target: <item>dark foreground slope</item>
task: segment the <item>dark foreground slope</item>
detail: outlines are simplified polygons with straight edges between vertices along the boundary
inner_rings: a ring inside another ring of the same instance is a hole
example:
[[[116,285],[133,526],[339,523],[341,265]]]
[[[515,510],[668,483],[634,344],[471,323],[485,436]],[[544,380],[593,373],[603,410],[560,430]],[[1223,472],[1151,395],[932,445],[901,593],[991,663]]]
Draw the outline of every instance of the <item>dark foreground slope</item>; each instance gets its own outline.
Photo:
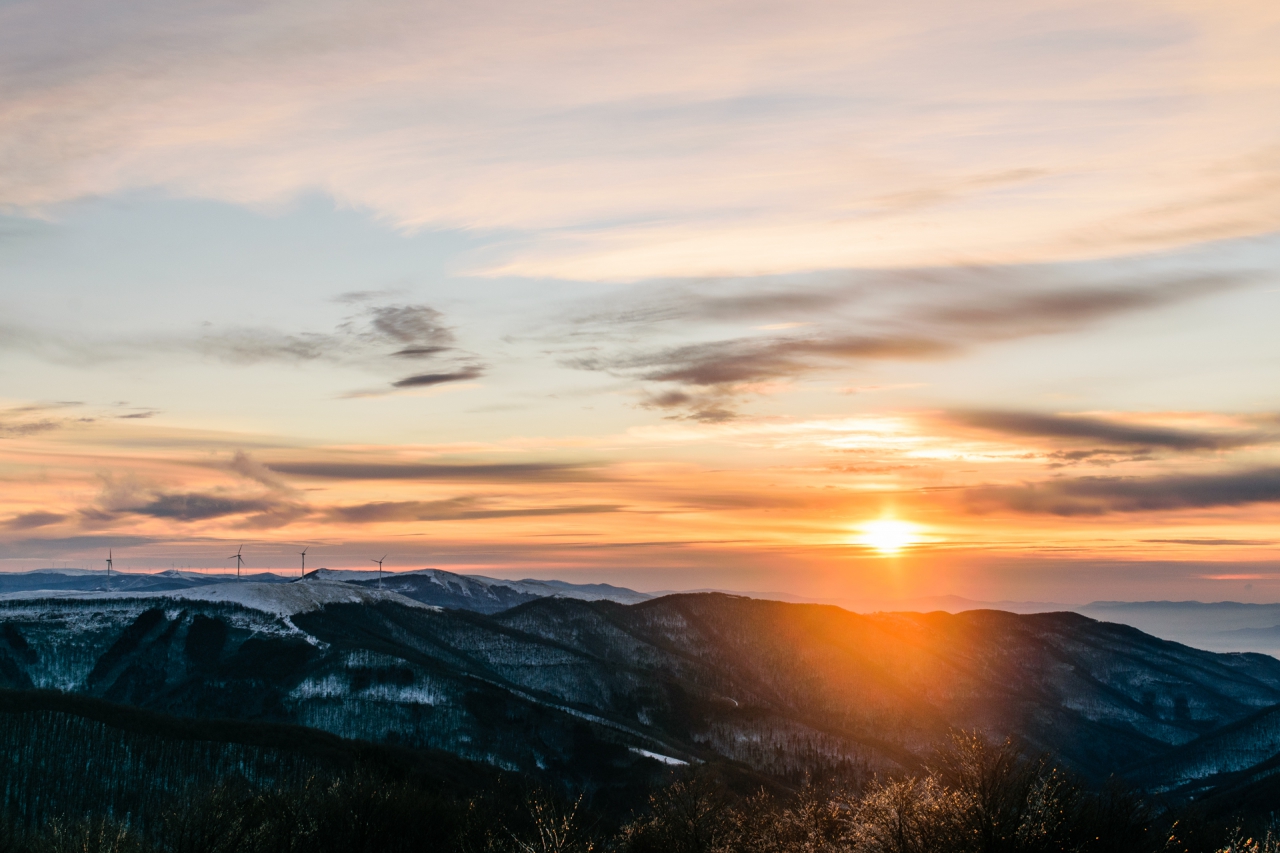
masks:
[[[990,745],[973,736],[956,736],[924,777],[769,791],[735,785],[723,765],[674,772],[622,809],[443,755],[350,742],[314,730],[271,724],[181,719],[60,693],[0,691],[0,849],[8,853],[448,853],[610,850],[614,852],[794,853],[816,850],[1047,853],[1207,853],[1220,850],[1244,817],[1246,826],[1265,826],[1266,812],[1205,821],[1192,808],[1167,811],[1115,788],[1091,792],[1044,759],[1020,759],[1010,745]]]
[[[320,596],[306,605],[303,584],[267,585],[240,604],[167,598],[4,602],[0,607],[0,679],[13,688],[57,688],[176,715],[299,723],[350,738],[441,750],[503,768],[551,774],[575,784],[599,787],[687,762],[713,760],[784,781],[815,774],[921,768],[952,729],[976,729],[996,739],[1011,736],[1057,755],[1073,769],[1095,779],[1151,762],[1280,702],[1280,661],[1260,655],[1218,655],[1151,638],[1133,629],[1063,613],[1022,616],[997,612],[858,615],[830,606],[786,604],[715,594],[673,596],[633,605],[543,598],[495,615],[427,608],[392,596],[345,604]]]
[[[473,794],[499,785],[499,773],[484,765],[471,763],[442,752],[403,749],[345,740],[321,731],[292,725],[178,718],[90,698],[47,691],[4,691],[0,691],[0,813],[25,825],[42,825],[62,815],[102,812],[122,821],[155,821],[176,804],[233,780],[253,788],[304,788],[311,780],[336,778],[353,773],[373,774],[382,779],[408,779],[424,789]]]

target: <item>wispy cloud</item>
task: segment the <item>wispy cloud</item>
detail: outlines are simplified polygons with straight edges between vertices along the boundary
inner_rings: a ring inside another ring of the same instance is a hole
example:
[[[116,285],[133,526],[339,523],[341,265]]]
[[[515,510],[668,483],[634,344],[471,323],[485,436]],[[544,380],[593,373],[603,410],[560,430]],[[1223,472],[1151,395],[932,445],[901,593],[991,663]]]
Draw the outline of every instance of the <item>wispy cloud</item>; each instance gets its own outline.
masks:
[[[1149,477],[1082,477],[1047,481],[1014,486],[989,486],[966,490],[965,499],[970,508],[978,512],[1001,509],[1017,512],[1063,516],[1097,516],[1113,513],[1147,512],[1243,506],[1248,504],[1280,502],[1280,468],[1269,467],[1235,472],[1207,474],[1179,474]]]
[[[171,334],[133,335],[125,339],[81,334],[70,336],[55,330],[20,329],[13,334],[0,334],[0,347],[23,350],[58,363],[81,366],[116,360],[153,359],[159,356],[197,356],[241,367],[276,362],[299,364],[320,363],[355,365],[381,374],[403,370],[404,360],[437,361],[443,369],[391,381],[375,391],[350,394],[354,397],[391,393],[395,390],[474,379],[484,374],[484,365],[475,355],[458,349],[455,332],[438,310],[423,304],[364,304],[362,300],[351,300],[360,306],[358,312],[339,322],[333,330],[289,332],[272,328],[206,326],[188,336]],[[7,422],[0,412],[0,435],[25,435],[58,427],[59,421],[50,419]],[[120,418],[145,419],[156,413],[148,410],[112,416]]]
[[[668,0],[643,7],[601,6],[574,0],[535,20],[508,2],[450,11],[409,3],[382,4],[374,13],[357,4],[156,12],[152,3],[129,0],[107,13],[81,0],[55,11],[40,3],[9,3],[0,37],[7,133],[0,205],[43,211],[68,200],[147,188],[258,205],[281,202],[321,186],[345,203],[405,228],[503,229],[532,235],[501,267],[526,274],[624,277],[884,265],[992,257],[1041,258],[1274,230],[1278,171],[1256,155],[1275,143],[1267,121],[1269,38],[1272,21],[1258,4],[1099,7],[1074,0],[1048,1],[1037,15],[1011,16],[993,0],[955,7],[926,0],[869,8],[810,1],[690,9]],[[1107,69],[1105,80],[1080,68]]]
[[[594,514],[618,512],[623,508],[617,505],[599,504],[528,507],[509,507],[493,506],[485,496],[467,496],[447,500],[429,501],[376,502],[330,508],[324,512],[328,520],[350,524],[419,521],[464,520]]]
[[[446,372],[421,374],[406,377],[391,383],[392,387],[399,388],[428,387],[455,382],[468,381],[483,376],[484,370],[477,366],[472,366],[458,370]]]
[[[21,530],[32,529],[57,524],[67,519],[66,515],[58,513],[43,511],[35,511],[14,516],[4,523],[4,528],[11,530]]]
[[[1154,282],[1094,284],[1043,280],[1044,270],[1005,270],[902,271],[890,277],[903,283],[904,295],[888,303],[868,297],[869,281],[832,286],[819,279],[810,282],[813,292],[798,288],[787,299],[781,291],[744,292],[730,297],[683,292],[679,307],[653,303],[644,309],[586,316],[576,325],[589,329],[629,328],[652,323],[691,323],[709,316],[756,320],[775,310],[788,318],[806,318],[803,334],[746,336],[637,351],[618,351],[604,342],[563,360],[567,366],[658,384],[641,397],[644,406],[687,412],[684,416],[703,421],[721,421],[734,417],[739,399],[765,383],[792,380],[870,362],[949,358],[986,343],[1077,330],[1120,315],[1155,309],[1241,286],[1245,279],[1233,275],[1174,277]]]
[[[1133,423],[1097,417],[1004,410],[968,410],[949,413],[948,420],[956,424],[1010,436],[1059,439],[1100,443],[1113,448],[1163,449],[1178,451],[1210,451],[1236,449],[1276,441],[1279,435],[1259,432],[1231,433],[1181,429]],[[1083,459],[1115,452],[1101,449],[1066,451],[1064,458]]]
[[[308,478],[340,480],[421,480],[505,482],[590,482],[605,479],[606,475],[598,465],[567,463],[508,463],[456,464],[343,462],[285,462],[272,464],[268,467],[276,473]]]

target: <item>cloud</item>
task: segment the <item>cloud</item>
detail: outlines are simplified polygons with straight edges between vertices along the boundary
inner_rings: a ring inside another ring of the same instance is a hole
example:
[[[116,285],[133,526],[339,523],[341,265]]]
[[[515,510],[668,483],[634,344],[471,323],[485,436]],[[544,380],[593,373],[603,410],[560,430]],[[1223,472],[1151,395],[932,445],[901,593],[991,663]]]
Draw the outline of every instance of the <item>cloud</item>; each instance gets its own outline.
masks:
[[[1271,540],[1212,538],[1191,538],[1187,539],[1145,539],[1140,541],[1147,543],[1188,545],[1197,546],[1266,546],[1276,544]]]
[[[1260,433],[1229,434],[1168,428],[1128,423],[1096,417],[1040,413],[1009,410],[962,410],[949,413],[948,420],[957,424],[1011,436],[1062,439],[1105,443],[1114,447],[1192,451],[1226,450],[1256,445],[1274,440],[1277,436]],[[1104,450],[1066,451],[1061,457],[1067,461],[1075,461],[1113,452]]]
[[[322,187],[346,205],[403,228],[454,228],[530,234],[507,267],[529,274],[700,275],[725,271],[898,265],[932,259],[1115,253],[1157,223],[1177,230],[1164,241],[1265,232],[1276,227],[1275,167],[1246,156],[1275,143],[1266,116],[1274,18],[1263,4],[1124,4],[1114,7],[1055,0],[1033,15],[1012,17],[993,0],[956,6],[928,0],[868,7],[800,0],[794,3],[601,5],[570,0],[543,17],[522,16],[516,3],[440,9],[433,4],[304,4],[281,9],[230,4],[202,12],[125,1],[108,14],[84,0],[68,0],[61,15],[36,2],[7,4],[0,38],[6,126],[0,205],[42,211],[69,200],[155,187],[174,195],[269,206]],[[1095,232],[1082,247],[1076,235],[1090,226]],[[1105,83],[1085,69],[1108,69]]]
[[[935,358],[952,352],[955,347],[945,342],[912,336],[894,337],[849,336],[834,338],[801,338],[741,339],[683,346],[618,362],[617,367],[623,370],[638,371],[640,378],[650,381],[679,383],[696,386],[730,386],[790,377],[835,363],[864,360]]]
[[[130,475],[120,477],[102,476],[102,491],[94,505],[81,508],[79,512],[83,520],[92,524],[112,523],[127,515],[142,516],[185,523],[240,516],[240,526],[255,527],[279,527],[307,514],[312,510],[291,496],[290,490],[281,486],[277,475],[269,471],[263,472],[255,461],[245,454],[236,454],[229,464],[217,465],[272,487],[271,493],[255,495],[230,494],[223,492],[171,492],[156,488]]]
[[[431,350],[440,352],[454,345],[454,336],[452,330],[444,324],[441,312],[424,305],[389,305],[370,308],[371,328],[365,335],[376,341],[388,341],[407,347],[412,351]],[[403,354],[407,350],[401,349],[396,355]]]
[[[478,378],[484,375],[484,370],[476,365],[454,371],[413,375],[391,383],[394,388],[427,387],[454,382],[466,381]]]
[[[328,519],[336,522],[352,524],[391,522],[453,520],[467,520],[609,513],[622,510],[620,506],[603,504],[524,508],[495,508],[486,506],[483,498],[476,495],[437,501],[376,502],[331,508],[324,513]]]
[[[391,370],[395,360],[440,358],[456,351],[454,333],[438,310],[422,304],[361,305],[357,313],[342,320],[332,330],[290,332],[273,328],[235,327],[217,328],[207,324],[192,334],[153,334],[116,338],[29,329],[0,329],[0,347],[23,350],[56,362],[81,365],[117,360],[194,355],[240,366],[274,362],[297,364],[320,362],[355,365],[379,371]],[[11,429],[37,431],[45,423],[57,426],[57,422],[50,420],[13,425]],[[117,415],[122,418],[147,418],[156,413],[151,411]],[[467,356],[463,370],[480,370],[472,356]],[[0,435],[6,429],[0,421]]]
[[[597,466],[571,463],[427,464],[399,463],[324,462],[304,462],[300,463],[272,463],[269,469],[280,474],[320,479],[347,480],[423,480],[501,482],[592,482],[604,479]]]
[[[0,437],[24,437],[58,429],[62,426],[62,422],[51,420],[41,420],[19,423],[0,423]]]
[[[49,417],[50,413],[65,409],[77,407],[82,404],[73,402],[46,404],[39,403],[10,407],[0,411],[0,438],[17,438],[35,435],[59,429],[70,423],[91,421],[91,418]]]
[[[225,469],[275,490],[284,492],[292,489],[275,472],[243,450],[237,450],[233,455],[231,460],[225,464]]]
[[[238,365],[246,365],[272,361],[301,362],[340,357],[345,351],[347,342],[337,335],[317,333],[288,334],[268,329],[237,328],[224,331],[205,333],[194,342],[193,349],[200,354]]]
[[[1153,284],[1136,285],[1122,282],[1101,285],[1075,284],[1028,292],[1022,288],[1009,289],[1010,282],[999,282],[995,292],[980,293],[978,299],[965,299],[934,307],[924,307],[920,314],[922,321],[963,330],[965,336],[980,340],[1001,339],[1074,330],[1115,316],[1163,307],[1199,297],[1240,287],[1248,281],[1240,275],[1176,276]]]
[[[1108,514],[1242,506],[1247,504],[1280,502],[1280,468],[1270,467],[1222,474],[1175,475],[1141,478],[1107,477],[1083,477],[1012,486],[988,486],[965,490],[965,501],[972,510],[978,512],[1003,509],[1024,513],[1066,516],[1098,516]]]
[[[1065,280],[1044,268],[903,269],[895,272],[847,272],[833,279],[831,275],[801,277],[790,289],[744,286],[740,280],[724,282],[734,293],[709,293],[707,285],[680,287],[636,307],[587,315],[572,324],[570,336],[596,336],[601,342],[590,351],[563,358],[564,365],[663,386],[646,390],[641,406],[688,413],[682,416],[700,420],[724,420],[734,417],[741,398],[760,390],[757,386],[874,361],[952,358],[987,343],[1076,330],[1120,315],[1159,308],[1244,285],[1246,279],[1237,275],[1149,276],[1140,281],[1090,282],[1082,271],[1080,281]],[[620,330],[624,336],[655,323],[683,323],[692,328],[706,319],[745,321],[789,319],[772,325],[805,327],[805,334],[745,336],[629,352],[615,350]]]
[[[195,521],[234,515],[265,512],[274,509],[277,503],[267,499],[247,499],[200,493],[166,493],[157,495],[150,502],[128,509],[133,513],[158,518],[182,521]]]
[[[66,550],[133,547],[150,545],[166,541],[158,538],[133,535],[85,535],[44,539],[35,538],[23,540],[13,543],[14,552],[23,549],[62,549]]]
[[[20,530],[31,529],[56,524],[68,518],[63,514],[44,511],[35,511],[14,516],[3,524],[5,528],[11,530]]]

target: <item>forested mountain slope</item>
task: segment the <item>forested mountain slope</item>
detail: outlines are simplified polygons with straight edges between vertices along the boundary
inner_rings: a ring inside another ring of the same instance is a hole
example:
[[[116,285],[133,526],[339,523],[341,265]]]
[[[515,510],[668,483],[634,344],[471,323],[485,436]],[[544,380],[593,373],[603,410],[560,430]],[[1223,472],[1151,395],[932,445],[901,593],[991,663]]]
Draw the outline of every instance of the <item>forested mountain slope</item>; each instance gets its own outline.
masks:
[[[179,715],[298,723],[349,737],[440,749],[509,769],[535,769],[583,780],[715,757],[779,779],[850,769],[919,768],[952,728],[976,728],[996,738],[1013,735],[1034,748],[1051,750],[1089,777],[1099,778],[1147,762],[1280,702],[1280,661],[1265,656],[1211,654],[1073,614],[1016,615],[998,612],[860,615],[829,606],[788,604],[716,594],[675,595],[633,605],[545,597],[493,615],[428,607],[389,592],[312,580],[289,584],[245,584],[230,601],[197,589],[188,596],[0,601],[0,687],[62,689]]]

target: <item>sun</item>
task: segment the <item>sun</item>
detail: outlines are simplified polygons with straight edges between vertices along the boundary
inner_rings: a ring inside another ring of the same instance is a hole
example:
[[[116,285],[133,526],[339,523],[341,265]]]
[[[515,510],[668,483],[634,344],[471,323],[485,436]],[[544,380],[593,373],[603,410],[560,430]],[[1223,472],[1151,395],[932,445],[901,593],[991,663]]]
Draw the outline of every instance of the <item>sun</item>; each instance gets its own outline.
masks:
[[[906,548],[919,542],[918,526],[909,522],[892,519],[881,519],[863,523],[860,527],[862,532],[858,539],[860,543],[887,555],[896,554]]]

